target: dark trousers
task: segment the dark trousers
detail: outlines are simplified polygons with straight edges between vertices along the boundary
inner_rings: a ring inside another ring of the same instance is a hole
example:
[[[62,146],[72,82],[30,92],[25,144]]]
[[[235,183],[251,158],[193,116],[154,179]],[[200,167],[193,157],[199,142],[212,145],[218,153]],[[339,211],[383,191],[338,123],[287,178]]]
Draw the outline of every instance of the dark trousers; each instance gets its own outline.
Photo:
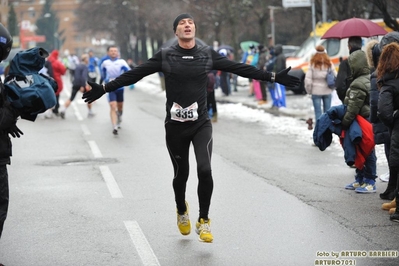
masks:
[[[261,90],[262,98],[263,101],[267,101],[267,95],[266,86],[266,82],[264,81],[259,81]]]
[[[397,186],[397,169],[392,167],[389,167],[389,179],[387,187],[385,192],[383,193],[388,193],[394,191],[396,191],[395,190]],[[390,139],[388,138],[384,144],[384,149],[387,160],[389,165],[390,144]]]
[[[2,234],[4,223],[6,219],[8,210],[9,200],[9,191],[8,178],[8,174],[6,165],[0,165],[0,239]]]
[[[56,104],[53,109],[52,112],[57,115],[58,115],[59,111],[59,106],[60,108],[59,101],[59,95],[56,95]]]
[[[185,201],[186,184],[189,176],[189,149],[192,142],[194,151],[196,157],[197,165],[198,184],[197,191],[199,202],[199,218],[208,219],[208,215],[213,189],[213,181],[211,171],[211,158],[213,142],[212,137],[212,125],[210,120],[208,119],[195,123],[187,122],[178,124],[169,122],[165,124],[166,138],[166,143],[174,169],[173,189],[174,189],[176,205],[180,214],[186,210]]]
[[[211,92],[207,92],[207,110],[209,111],[212,106],[212,110],[214,114],[217,113],[217,106],[215,98],[215,92],[213,91]]]

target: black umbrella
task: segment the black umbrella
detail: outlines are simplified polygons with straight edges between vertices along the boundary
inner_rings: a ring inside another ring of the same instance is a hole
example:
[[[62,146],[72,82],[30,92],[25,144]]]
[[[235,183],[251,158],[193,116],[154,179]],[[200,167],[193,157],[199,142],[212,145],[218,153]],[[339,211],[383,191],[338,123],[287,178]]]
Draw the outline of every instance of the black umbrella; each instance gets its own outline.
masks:
[[[161,48],[166,48],[177,44],[178,43],[178,39],[175,37],[173,38],[172,38],[168,40],[164,43],[162,44]],[[205,42],[198,38],[195,38],[196,42],[197,45],[208,46]]]

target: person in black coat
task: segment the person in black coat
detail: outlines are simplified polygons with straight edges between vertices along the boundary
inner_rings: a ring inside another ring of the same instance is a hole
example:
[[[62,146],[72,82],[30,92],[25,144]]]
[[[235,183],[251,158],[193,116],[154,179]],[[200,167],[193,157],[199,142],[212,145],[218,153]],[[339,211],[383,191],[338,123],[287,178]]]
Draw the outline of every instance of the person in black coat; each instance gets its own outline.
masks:
[[[366,52],[371,74],[370,79],[370,115],[369,119],[373,126],[373,129],[375,144],[384,144],[385,154],[388,162],[389,162],[390,142],[390,136],[388,128],[381,122],[377,115],[378,111],[378,106],[379,92],[377,86],[377,74],[376,70],[381,52],[378,40],[373,40],[366,44]],[[394,200],[394,191],[396,187],[396,176],[395,169],[390,169],[389,174],[389,180],[388,185],[385,191],[379,195],[381,199]]]
[[[389,157],[389,169],[395,169],[396,173],[396,178],[398,181],[399,165],[399,89],[399,79],[397,74],[399,70],[399,43],[393,42],[383,47],[381,55],[378,63],[377,72],[377,83],[380,90],[378,105],[378,118],[390,129],[391,143]],[[399,210],[397,207],[395,211],[389,218],[393,221],[399,222]],[[396,187],[395,195],[396,197],[396,206],[398,206],[399,200],[398,187]]]
[[[351,82],[351,71],[348,63],[348,59],[345,59],[340,62],[335,84],[336,86],[336,91],[339,98],[343,103],[346,95],[346,92]],[[362,41],[361,37],[350,37],[348,40],[348,47],[350,54],[357,50],[360,50],[362,46]]]
[[[9,134],[14,137],[20,137],[22,133],[16,125],[17,118],[20,114],[16,109],[12,107],[6,99],[5,91],[3,82],[0,79],[0,152],[0,239],[1,237],[8,210],[9,200],[9,192],[8,177],[7,164],[10,164],[10,158],[12,154],[12,145]],[[8,56],[12,46],[12,38],[7,29],[0,23],[0,39],[4,40],[4,42],[0,42],[0,61],[5,60]]]

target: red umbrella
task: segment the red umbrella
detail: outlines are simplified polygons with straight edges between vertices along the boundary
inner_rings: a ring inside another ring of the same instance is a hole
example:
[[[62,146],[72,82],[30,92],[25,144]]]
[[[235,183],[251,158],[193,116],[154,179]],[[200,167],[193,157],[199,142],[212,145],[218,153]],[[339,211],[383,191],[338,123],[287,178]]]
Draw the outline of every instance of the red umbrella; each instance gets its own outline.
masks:
[[[352,37],[369,37],[381,35],[385,35],[387,32],[386,30],[377,24],[371,21],[366,19],[355,18],[351,18],[339,22],[331,27],[321,38],[326,39],[335,38],[340,39]]]

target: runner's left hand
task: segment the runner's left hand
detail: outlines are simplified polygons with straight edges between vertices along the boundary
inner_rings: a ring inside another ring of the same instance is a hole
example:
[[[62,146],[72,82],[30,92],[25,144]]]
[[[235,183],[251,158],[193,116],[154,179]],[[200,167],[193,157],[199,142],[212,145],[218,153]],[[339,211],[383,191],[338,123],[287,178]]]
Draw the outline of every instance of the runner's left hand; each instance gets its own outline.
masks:
[[[294,76],[288,74],[288,73],[291,69],[291,67],[289,67],[277,73],[276,74],[275,78],[275,82],[290,87],[294,87],[299,85],[300,83],[300,79]]]

